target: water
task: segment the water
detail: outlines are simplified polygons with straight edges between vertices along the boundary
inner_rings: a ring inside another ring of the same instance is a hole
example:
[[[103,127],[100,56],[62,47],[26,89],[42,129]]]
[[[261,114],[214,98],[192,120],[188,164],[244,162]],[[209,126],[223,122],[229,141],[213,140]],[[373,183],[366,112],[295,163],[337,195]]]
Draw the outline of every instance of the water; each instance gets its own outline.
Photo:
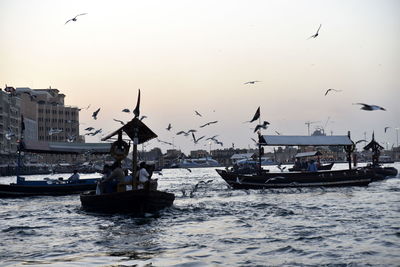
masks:
[[[184,266],[400,266],[400,177],[372,183],[367,187],[286,189],[274,190],[231,190],[212,168],[202,169],[192,169],[191,173],[183,169],[163,170],[163,176],[154,174],[154,178],[159,178],[159,189],[175,193],[176,199],[173,206],[156,215],[149,214],[144,218],[134,218],[123,215],[105,216],[81,211],[79,195],[55,197],[33,197],[18,199],[0,199],[0,266]],[[15,181],[15,177],[0,177],[0,184]],[[200,184],[194,192],[194,187],[200,180],[209,182]],[[33,176],[28,179],[40,179],[47,176]],[[400,163],[394,163],[395,168],[400,169]],[[344,168],[347,164],[342,164],[337,168]],[[94,175],[83,175],[90,178]]]

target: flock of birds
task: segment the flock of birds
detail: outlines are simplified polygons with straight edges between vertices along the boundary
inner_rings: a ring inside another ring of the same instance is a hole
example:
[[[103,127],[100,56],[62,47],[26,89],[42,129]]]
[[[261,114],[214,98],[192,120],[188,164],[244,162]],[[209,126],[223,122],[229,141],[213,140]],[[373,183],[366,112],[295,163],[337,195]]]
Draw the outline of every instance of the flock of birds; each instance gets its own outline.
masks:
[[[182,135],[186,137],[191,135],[193,143],[196,145],[200,140],[211,141],[223,146],[223,143],[217,139],[218,135],[213,136],[205,139],[205,136],[196,137],[195,133],[198,131],[194,129],[192,129],[185,131],[181,130],[176,133],[176,135]],[[380,106],[362,103],[353,103],[353,105],[361,105],[361,110],[370,111],[380,110],[385,111],[387,110]],[[102,132],[102,129],[96,129],[92,127],[87,127],[85,135],[94,136]],[[254,133],[266,128],[271,124],[267,121],[263,121],[256,125],[254,129]],[[80,16],[86,15],[89,13],[80,13],[66,21],[64,25],[65,25],[71,22],[76,22]],[[260,107],[259,107],[251,120],[246,122],[251,123],[260,119]],[[5,136],[9,141],[16,134],[9,128]],[[316,32],[307,39],[314,39],[318,37],[322,24],[320,24]],[[331,92],[341,92],[342,90],[331,88],[326,90],[324,95],[327,96]],[[101,109],[100,107],[92,113],[92,119],[96,120]],[[48,134],[53,135],[62,132],[62,130],[51,128]],[[199,126],[200,129],[210,125],[218,123],[218,121],[211,121]],[[253,85],[262,81],[256,80],[251,80],[244,83],[246,85]],[[67,142],[73,142],[77,136],[67,135]],[[6,86],[5,91],[12,93],[16,93],[14,88]],[[132,111],[137,118],[139,114],[138,106]],[[172,143],[157,139],[159,142],[173,146]],[[131,113],[131,109],[125,108],[121,112],[127,113]],[[170,122],[165,130],[170,131],[173,127]],[[123,125],[125,124],[122,120],[114,119],[113,120]],[[202,117],[201,113],[195,110],[194,113],[197,116]],[[30,99],[34,100],[37,95],[32,94]],[[140,116],[140,121],[148,117],[146,116]],[[384,131],[386,132],[390,127],[385,127]],[[140,101],[140,90],[139,95],[138,104]],[[90,105],[83,109],[89,109]],[[78,110],[83,110],[80,107]],[[275,132],[279,135],[281,133]]]

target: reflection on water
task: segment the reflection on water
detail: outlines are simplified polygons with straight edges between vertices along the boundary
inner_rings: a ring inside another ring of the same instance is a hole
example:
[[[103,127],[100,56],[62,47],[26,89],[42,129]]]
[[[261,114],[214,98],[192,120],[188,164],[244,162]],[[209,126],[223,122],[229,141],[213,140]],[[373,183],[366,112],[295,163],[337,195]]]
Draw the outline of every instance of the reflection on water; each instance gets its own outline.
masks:
[[[227,265],[238,266],[275,265],[298,266],[319,266],[324,264],[347,265],[369,265],[396,266],[400,260],[400,179],[396,178],[373,183],[366,187],[338,188],[314,188],[262,190],[231,190],[212,168],[208,169],[192,169],[191,173],[186,170],[174,169],[163,170],[163,176],[155,174],[159,181],[159,189],[175,193],[176,197],[174,206],[155,214],[149,214],[144,218],[133,218],[123,215],[105,216],[81,211],[79,195],[52,197],[34,197],[19,199],[0,199],[0,266],[41,266],[45,265],[58,266],[82,265],[87,266],[133,265],[142,266],[149,264],[156,266],[206,266]],[[0,183],[15,182],[15,177],[0,177]],[[40,179],[47,176],[35,176],[28,179]],[[345,168],[347,164],[341,164],[335,168]],[[400,163],[394,163],[395,168],[400,168]],[[82,175],[91,178],[97,175]],[[268,168],[278,170],[274,165]]]

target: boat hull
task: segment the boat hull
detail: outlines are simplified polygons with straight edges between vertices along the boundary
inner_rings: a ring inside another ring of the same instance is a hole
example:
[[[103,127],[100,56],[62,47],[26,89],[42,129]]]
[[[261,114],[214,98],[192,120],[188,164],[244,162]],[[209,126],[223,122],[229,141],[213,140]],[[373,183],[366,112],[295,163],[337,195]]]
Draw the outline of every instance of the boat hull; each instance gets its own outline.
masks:
[[[374,181],[384,180],[384,179],[392,177],[396,177],[398,173],[398,171],[396,168],[392,167],[383,167],[380,166],[376,167],[366,167],[371,170],[375,173]]]
[[[154,190],[149,191],[142,189],[140,190],[134,190],[123,192],[118,192],[106,194],[96,195],[94,191],[86,192],[80,195],[80,196],[83,211],[106,213],[122,213],[137,214],[152,213],[172,205],[175,198],[175,194]]]
[[[375,174],[371,171],[366,169],[357,169],[353,170],[320,171],[316,172],[285,172],[277,173],[263,172],[261,175],[257,174],[250,175],[240,174],[224,170],[216,170],[221,177],[234,189],[259,189],[280,188],[303,187],[330,187],[353,186],[367,186],[372,180]]]
[[[37,196],[41,195],[54,196],[61,195],[76,194],[81,193],[88,190],[95,190],[97,183],[97,179],[91,179],[86,181],[80,179],[79,183],[72,183],[48,184],[44,181],[34,181],[31,183],[27,182],[26,184],[10,184],[8,185],[4,184],[0,184],[0,198],[9,197],[18,197]]]

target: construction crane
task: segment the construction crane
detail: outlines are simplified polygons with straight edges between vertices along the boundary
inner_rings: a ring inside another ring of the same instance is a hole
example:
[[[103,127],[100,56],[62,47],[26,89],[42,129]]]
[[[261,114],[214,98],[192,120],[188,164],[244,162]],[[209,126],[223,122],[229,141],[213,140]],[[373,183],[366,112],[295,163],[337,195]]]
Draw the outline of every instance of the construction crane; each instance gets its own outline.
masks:
[[[321,121],[308,121],[304,123],[307,125],[308,129],[308,135],[310,135],[310,125],[315,123],[319,123]]]

